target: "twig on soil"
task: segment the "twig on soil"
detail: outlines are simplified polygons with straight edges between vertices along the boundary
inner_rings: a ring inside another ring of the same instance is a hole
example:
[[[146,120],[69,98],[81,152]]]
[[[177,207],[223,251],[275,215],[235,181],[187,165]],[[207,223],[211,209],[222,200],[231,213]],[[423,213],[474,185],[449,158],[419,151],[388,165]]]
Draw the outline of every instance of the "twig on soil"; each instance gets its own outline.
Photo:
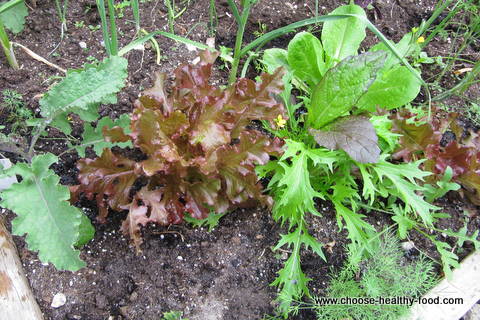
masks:
[[[182,242],[185,242],[185,238],[184,238],[183,234],[177,231],[164,231],[160,232],[156,231],[153,231],[152,234],[160,235],[163,234],[178,234],[181,238]]]
[[[67,72],[66,70],[53,63],[50,62],[44,58],[35,53],[26,47],[20,44],[15,42],[11,42],[12,44],[21,48],[29,55],[34,59],[36,60],[44,63],[51,67],[55,68],[66,74]]]

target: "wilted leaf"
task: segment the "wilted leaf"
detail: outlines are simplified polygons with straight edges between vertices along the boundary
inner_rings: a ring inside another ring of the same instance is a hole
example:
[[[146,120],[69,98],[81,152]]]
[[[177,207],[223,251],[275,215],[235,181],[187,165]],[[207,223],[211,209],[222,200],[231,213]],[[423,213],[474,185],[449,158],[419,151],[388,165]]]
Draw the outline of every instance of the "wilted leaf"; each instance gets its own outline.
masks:
[[[380,149],[378,146],[378,138],[374,128],[368,118],[357,116],[350,116],[333,123],[331,127],[328,131],[311,129],[309,131],[313,136],[315,140],[318,144],[331,150],[336,150],[341,149],[348,153],[351,158],[360,163],[375,163],[378,161],[380,154]]]

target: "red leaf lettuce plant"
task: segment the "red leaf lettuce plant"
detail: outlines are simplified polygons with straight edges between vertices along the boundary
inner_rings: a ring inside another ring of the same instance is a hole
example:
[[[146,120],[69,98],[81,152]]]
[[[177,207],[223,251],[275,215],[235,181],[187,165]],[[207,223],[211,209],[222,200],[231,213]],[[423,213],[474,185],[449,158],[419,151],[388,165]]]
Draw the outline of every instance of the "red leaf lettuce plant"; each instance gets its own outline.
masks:
[[[83,194],[90,199],[95,199],[99,208],[99,220],[104,221],[108,214],[108,209],[130,211],[122,227],[123,232],[130,235],[138,250],[141,243],[141,227],[149,223],[164,225],[181,223],[185,212],[198,219],[206,218],[211,209],[220,214],[238,206],[246,205],[256,200],[263,204],[271,204],[271,198],[264,196],[254,169],[256,164],[266,164],[272,156],[280,156],[283,142],[278,138],[272,139],[259,131],[247,129],[250,122],[255,119],[272,121],[284,112],[283,106],[272,97],[283,90],[282,75],[280,70],[272,74],[262,74],[259,84],[247,79],[240,79],[233,85],[222,90],[209,84],[212,66],[217,55],[204,50],[198,65],[184,64],[175,70],[175,82],[169,95],[164,87],[165,74],[158,74],[154,87],[148,90],[136,101],[131,120],[131,133],[126,134],[121,127],[104,128],[103,133],[108,141],[121,142],[130,141],[142,154],[141,160],[129,158],[108,148],[104,149],[100,157],[93,159],[81,159],[78,164],[80,184],[72,188],[74,199]]]

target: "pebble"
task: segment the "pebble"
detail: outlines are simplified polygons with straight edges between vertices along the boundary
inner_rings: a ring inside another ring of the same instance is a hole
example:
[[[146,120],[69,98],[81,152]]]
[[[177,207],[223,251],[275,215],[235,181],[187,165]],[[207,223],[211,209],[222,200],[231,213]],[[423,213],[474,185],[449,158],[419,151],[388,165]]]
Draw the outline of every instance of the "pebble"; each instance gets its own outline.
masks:
[[[407,242],[402,242],[401,244],[402,248],[406,251],[409,251],[413,249],[414,247],[414,243],[411,241],[405,241]]]
[[[86,49],[87,48],[87,44],[83,41],[81,41],[80,40],[79,45],[82,49]]]
[[[66,301],[66,296],[62,293],[56,293],[52,300],[51,307],[54,308],[58,308],[64,305],[65,305]]]

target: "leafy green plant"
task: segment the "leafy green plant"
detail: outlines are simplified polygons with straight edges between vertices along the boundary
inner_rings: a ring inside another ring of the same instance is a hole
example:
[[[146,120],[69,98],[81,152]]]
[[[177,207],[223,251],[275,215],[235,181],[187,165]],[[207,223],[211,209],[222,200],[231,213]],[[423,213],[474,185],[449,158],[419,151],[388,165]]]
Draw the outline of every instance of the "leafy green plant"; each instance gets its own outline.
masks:
[[[199,219],[193,218],[191,216],[187,214],[184,216],[184,220],[189,223],[195,227],[200,227],[207,226],[208,228],[208,232],[210,232],[219,224],[219,220],[224,216],[227,214],[225,213],[220,213],[218,214],[214,212],[210,212],[207,217],[203,219]]]
[[[308,32],[298,33],[288,45],[288,50],[276,49],[265,50],[263,60],[269,73],[282,66],[289,71],[284,77],[285,89],[279,97],[286,105],[289,118],[285,123],[278,119],[276,128],[265,126],[272,134],[286,138],[286,150],[281,158],[257,168],[258,175],[270,178],[268,189],[274,197],[273,218],[283,224],[288,222],[288,233],[282,236],[275,250],[285,245],[291,249],[291,253],[273,284],[279,287],[279,311],[286,316],[291,302],[309,294],[307,284],[309,280],[301,269],[300,252],[302,245],[313,250],[324,259],[320,243],[309,234],[306,213],[320,215],[315,205],[317,199],[329,200],[335,209],[339,229],[347,228],[351,250],[362,248],[366,254],[373,252],[370,240],[376,233],[375,228],[367,222],[359,209],[374,210],[389,213],[398,227],[398,235],[404,239],[412,228],[418,230],[432,229],[435,221],[444,216],[438,212],[439,208],[426,201],[425,194],[430,200],[449,190],[458,188],[457,184],[428,185],[425,180],[432,174],[420,168],[422,161],[400,164],[390,162],[391,156],[398,143],[399,134],[392,132],[393,121],[386,115],[373,113],[380,107],[388,110],[400,107],[412,101],[417,95],[422,84],[419,73],[408,65],[400,65],[418,45],[413,33],[408,33],[397,45],[386,40],[374,46],[367,52],[356,55],[360,45],[365,36],[366,21],[361,18],[366,15],[359,6],[349,5],[335,9],[331,15],[354,15],[342,20],[334,19],[325,22],[320,40]],[[304,93],[299,104],[292,102],[291,92],[294,87]],[[447,274],[455,264],[445,259],[444,269]],[[432,239],[439,248],[445,243]],[[447,258],[447,251],[443,250],[442,258]],[[439,187],[443,188],[441,192],[434,192]],[[302,104],[306,112],[300,113]]]
[[[19,130],[23,131],[27,127],[26,125],[29,120],[33,119],[33,112],[24,105],[22,95],[17,92],[13,90],[6,89],[2,91],[3,98],[3,102],[1,105],[2,109],[2,113],[5,111],[9,113],[5,120],[12,123],[11,132],[15,133]]]
[[[382,304],[379,298],[406,297],[412,299],[420,297],[436,284],[437,279],[432,262],[423,256],[414,262],[407,263],[403,257],[403,253],[394,235],[386,233],[374,248],[371,257],[363,258],[359,261],[355,252],[349,252],[348,260],[340,270],[336,272],[332,270],[330,284],[326,291],[325,297],[315,297],[314,302],[314,309],[319,320],[362,319],[368,320],[381,319],[387,320],[400,319],[408,314],[409,305],[402,304]],[[331,299],[339,299],[343,297],[368,299],[376,302],[371,304],[324,304]]]
[[[64,32],[67,31],[67,25],[66,14],[68,10],[68,0],[63,0],[62,4],[59,0],[55,0],[55,3],[57,14],[61,23],[61,38],[62,40],[64,36]]]
[[[14,53],[12,45],[9,39],[5,29],[6,28],[14,33],[18,33],[22,31],[25,23],[25,18],[28,14],[28,12],[24,2],[24,0],[11,0],[9,1],[0,3],[0,43],[2,47],[8,62],[11,67],[15,69],[19,69],[19,66]]]
[[[40,101],[40,112],[43,118],[31,120],[29,125],[33,126],[32,137],[29,145],[21,144],[10,136],[0,135],[0,149],[20,154],[28,163],[19,162],[14,166],[2,172],[4,176],[18,175],[22,177],[21,182],[14,184],[0,193],[2,199],[0,205],[13,211],[17,216],[12,222],[13,233],[21,236],[27,233],[26,242],[31,250],[38,251],[41,261],[53,263],[58,269],[77,270],[86,265],[79,257],[78,249],[93,237],[94,231],[89,219],[78,209],[69,204],[70,193],[68,188],[59,184],[60,179],[49,167],[58,161],[58,157],[50,153],[36,155],[35,148],[37,141],[45,134],[47,126],[54,126],[68,134],[71,130],[67,115],[75,113],[88,122],[98,119],[98,108],[100,103],[116,103],[116,94],[124,85],[127,74],[127,61],[119,57],[112,57],[96,66],[88,65],[83,69],[70,71],[65,78],[44,95]],[[95,139],[95,130],[86,130],[84,134],[85,140],[83,145],[70,147],[81,151],[88,145],[103,145]],[[122,124],[123,118],[115,122],[103,118],[97,126],[107,127]],[[25,196],[32,200],[25,202]],[[106,142],[106,147],[113,144]]]
[[[129,134],[119,127],[103,128],[103,133],[108,142],[129,142],[141,151],[141,155],[132,159],[105,147],[100,157],[93,159],[81,159],[78,163],[80,185],[73,187],[73,202],[83,194],[89,199],[96,200],[99,210],[99,220],[104,222],[109,209],[118,210],[128,209],[129,213],[122,227],[124,233],[129,234],[138,249],[142,241],[141,226],[151,222],[163,225],[182,222],[186,211],[195,219],[206,219],[211,210],[221,214],[234,207],[246,205],[253,200],[270,205],[271,199],[263,194],[253,167],[257,164],[265,164],[271,156],[278,156],[282,150],[279,138],[271,139],[258,131],[245,129],[252,119],[273,120],[276,116],[283,113],[283,108],[272,96],[282,90],[281,71],[273,75],[263,74],[259,84],[247,79],[240,79],[236,84],[225,89],[219,89],[209,84],[212,64],[217,56],[205,50],[201,55],[201,61],[196,65],[183,65],[175,70],[176,79],[171,93],[167,94],[164,86],[165,74],[158,75],[155,86],[143,94],[135,104]]]

